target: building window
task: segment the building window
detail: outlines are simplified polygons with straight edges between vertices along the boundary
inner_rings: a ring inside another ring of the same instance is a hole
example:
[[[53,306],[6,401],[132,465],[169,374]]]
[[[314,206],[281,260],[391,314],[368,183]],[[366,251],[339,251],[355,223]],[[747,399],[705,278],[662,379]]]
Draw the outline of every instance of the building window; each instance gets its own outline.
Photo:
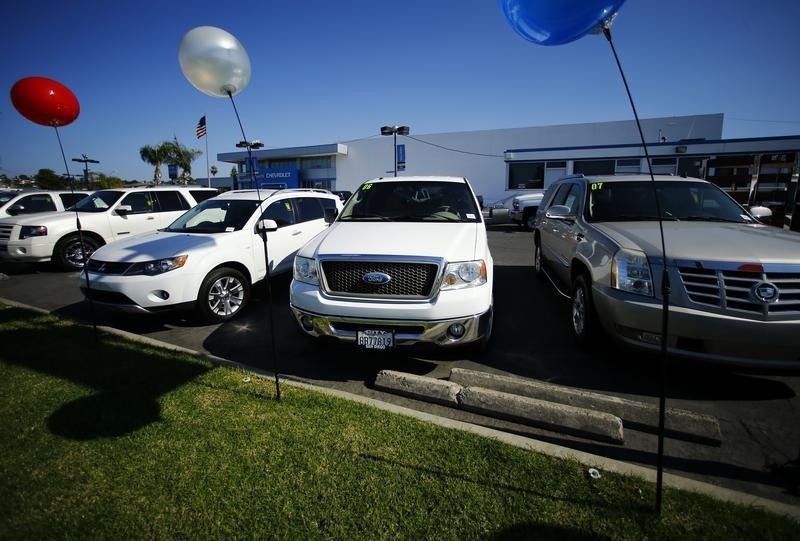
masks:
[[[547,162],[546,163],[546,168],[549,169],[565,169],[566,167],[566,161],[549,161]]]
[[[638,157],[634,159],[620,159],[616,160],[616,164],[615,171],[616,174],[637,174],[641,172],[641,161]]]
[[[330,156],[323,156],[321,157],[305,158],[301,158],[300,165],[302,169],[327,169],[331,167],[331,160]]]
[[[545,162],[516,162],[514,163],[509,163],[509,167],[508,188],[513,190],[516,189],[542,189],[544,186],[544,176]]]
[[[280,168],[278,167],[287,168],[292,168],[296,167],[296,160],[292,158],[293,159],[273,159],[269,160],[269,167],[274,168]]]
[[[574,174],[595,175],[613,175],[615,172],[615,160],[576,160],[574,164]]]

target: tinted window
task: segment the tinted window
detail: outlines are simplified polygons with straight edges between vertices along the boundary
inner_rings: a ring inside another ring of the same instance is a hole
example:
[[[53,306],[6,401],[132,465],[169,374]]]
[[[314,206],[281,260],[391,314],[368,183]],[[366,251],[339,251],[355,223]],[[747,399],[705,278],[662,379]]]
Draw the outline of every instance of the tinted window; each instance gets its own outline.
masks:
[[[221,233],[241,230],[245,225],[257,207],[257,202],[253,200],[220,200],[212,199],[204,202],[194,207],[182,215],[168,227],[166,231],[205,233]]]
[[[167,212],[186,210],[190,208],[189,204],[185,200],[183,196],[178,191],[153,191],[152,194],[155,198],[157,202],[156,210],[163,212]]]
[[[189,192],[195,200],[198,203],[202,202],[219,194],[216,190],[190,190]]]
[[[50,195],[44,194],[37,194],[23,197],[16,203],[25,208],[20,212],[26,214],[30,213],[54,211],[57,210],[56,206]]]
[[[270,219],[275,221],[279,228],[296,223],[293,207],[290,199],[286,199],[269,204],[269,206],[263,214],[261,219]]]
[[[8,191],[10,192],[0,192],[0,206],[1,206],[9,201],[14,197],[18,195],[18,192]]]
[[[295,199],[299,215],[298,222],[303,222],[324,218],[324,211],[319,198],[309,197],[304,197],[302,198]]]
[[[333,199],[325,198],[319,198],[319,201],[322,205],[323,209],[334,208],[338,208],[336,207],[336,203]]]
[[[65,208],[68,208],[74,205],[79,201],[87,195],[83,193],[73,193],[75,194],[69,193],[71,194],[58,194]]]
[[[368,183],[361,186],[356,193],[351,196],[341,214],[340,220],[345,221],[355,220],[372,221],[412,221],[477,222],[481,221],[481,214],[471,191],[465,182],[427,181],[399,181]]]
[[[128,205],[132,208],[131,213],[147,213],[153,211],[153,203],[149,192],[133,192],[125,196],[119,205]]]
[[[570,190],[571,186],[569,183],[565,183],[558,187],[558,190],[553,199],[550,206],[559,205],[563,205]]]

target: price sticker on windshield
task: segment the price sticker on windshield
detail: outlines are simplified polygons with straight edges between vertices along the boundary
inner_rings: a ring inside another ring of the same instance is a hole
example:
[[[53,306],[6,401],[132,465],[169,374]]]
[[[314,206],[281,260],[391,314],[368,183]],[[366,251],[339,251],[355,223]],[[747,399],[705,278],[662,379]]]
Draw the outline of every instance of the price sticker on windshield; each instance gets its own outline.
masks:
[[[365,191],[371,189],[372,185],[371,183],[366,183],[361,189]]]

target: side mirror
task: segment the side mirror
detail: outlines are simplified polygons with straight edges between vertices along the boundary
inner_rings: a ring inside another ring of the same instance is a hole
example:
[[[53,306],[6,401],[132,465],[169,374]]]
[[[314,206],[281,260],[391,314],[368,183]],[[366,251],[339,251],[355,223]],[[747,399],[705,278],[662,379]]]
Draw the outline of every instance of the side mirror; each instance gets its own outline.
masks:
[[[563,205],[554,205],[547,210],[545,214],[547,218],[554,219],[569,221],[575,221],[576,215],[572,213],[570,207]]]
[[[23,205],[19,204],[15,204],[10,206],[7,210],[8,214],[14,216],[15,216],[24,212],[25,208]]]
[[[132,212],[132,210],[133,210],[131,205],[121,205],[116,208],[116,212],[121,215],[124,215]]]
[[[338,215],[338,208],[325,208],[324,213],[324,222],[330,224],[335,220]]]
[[[278,226],[275,220],[267,219],[263,219],[258,221],[256,225],[256,229],[259,233],[263,233],[277,230]]]
[[[755,219],[761,223],[768,224],[771,222],[772,212],[770,208],[763,206],[751,206],[747,209]]]

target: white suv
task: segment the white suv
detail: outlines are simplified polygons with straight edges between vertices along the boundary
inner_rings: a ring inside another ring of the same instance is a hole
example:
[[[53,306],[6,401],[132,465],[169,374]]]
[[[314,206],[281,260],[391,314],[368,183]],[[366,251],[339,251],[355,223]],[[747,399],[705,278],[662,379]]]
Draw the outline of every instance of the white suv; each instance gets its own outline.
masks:
[[[492,330],[492,310],[493,262],[488,246],[485,226],[477,200],[466,179],[454,177],[395,177],[377,179],[364,183],[349,199],[340,215],[326,232],[305,245],[295,258],[293,279],[290,289],[290,306],[301,329],[310,336],[352,343],[364,348],[381,350],[423,343],[447,347],[461,344],[486,345]]]
[[[80,286],[86,296],[97,302],[123,311],[148,313],[167,309],[194,308],[208,323],[225,321],[239,314],[248,303],[252,285],[266,277],[265,255],[261,233],[266,231],[271,274],[290,271],[295,253],[304,244],[326,228],[325,213],[334,216],[342,207],[338,196],[323,190],[294,189],[288,190],[241,190],[227,192],[201,203],[161,230],[114,242],[95,251],[80,276]],[[85,288],[88,270],[89,288]]]
[[[0,221],[0,258],[20,262],[38,262],[53,261],[66,270],[79,270],[84,266],[83,252],[88,256],[99,247],[109,242],[144,232],[156,230],[167,225],[186,211],[201,201],[217,194],[217,190],[197,187],[160,186],[148,188],[125,188],[100,190],[83,199],[70,211],[13,218]],[[82,247],[76,219],[80,220],[84,251]]]
[[[50,212],[60,212],[72,206],[88,195],[90,191],[48,190],[23,190],[19,191],[9,190],[0,192],[0,219],[27,214]]]

